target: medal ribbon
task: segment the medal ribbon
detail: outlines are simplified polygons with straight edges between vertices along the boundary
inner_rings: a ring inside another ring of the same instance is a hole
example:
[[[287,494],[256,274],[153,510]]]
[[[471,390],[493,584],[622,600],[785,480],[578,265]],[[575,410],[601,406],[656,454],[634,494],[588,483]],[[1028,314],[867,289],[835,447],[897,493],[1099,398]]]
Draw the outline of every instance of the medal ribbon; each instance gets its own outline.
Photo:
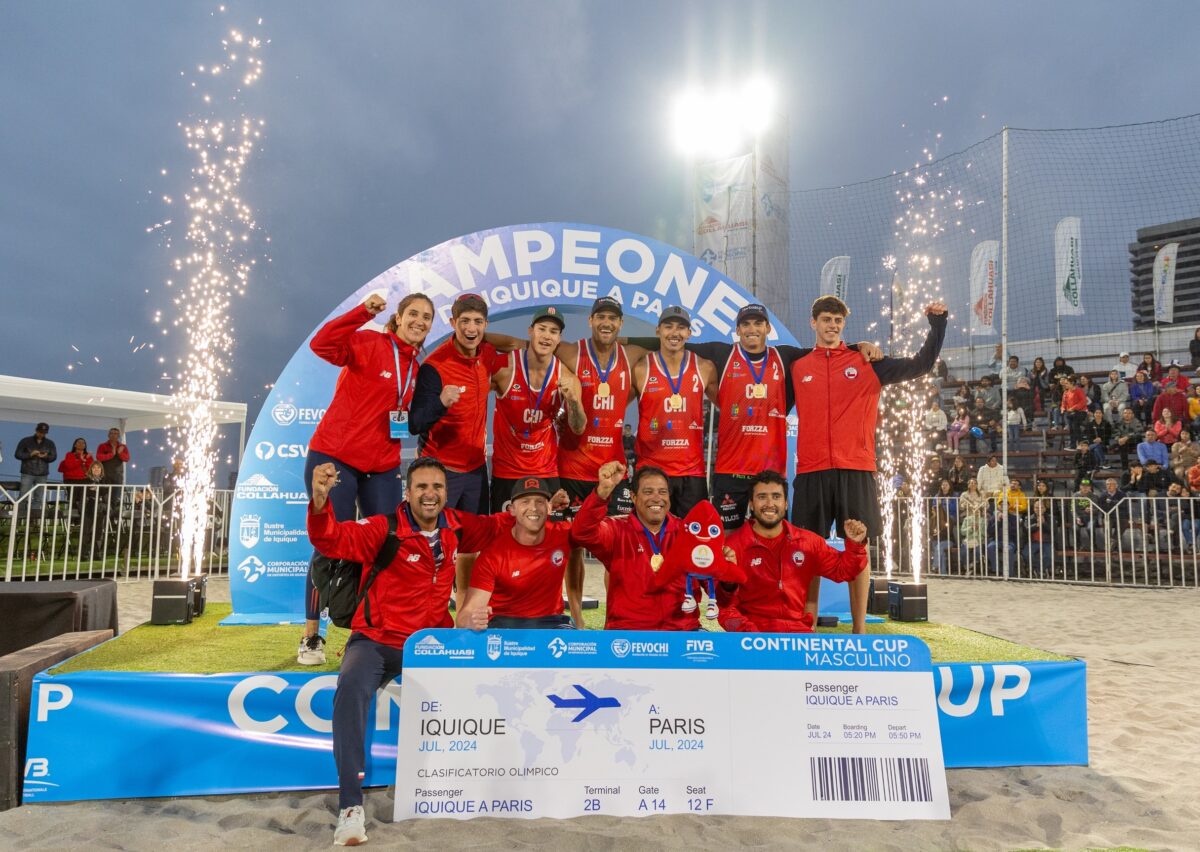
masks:
[[[620,344],[615,344],[612,352],[607,367],[601,370],[597,354],[589,338],[586,343],[590,358],[596,368],[599,380],[603,383],[607,383],[608,376],[611,372],[615,364],[617,351],[616,346]]]
[[[761,370],[756,373],[754,367],[754,363],[744,349],[738,343],[738,351],[746,362],[750,373],[755,384],[762,384],[765,375],[767,363],[769,356],[769,350],[764,351]]]
[[[642,528],[644,534],[649,542],[654,555],[660,555],[663,541],[664,540],[667,526],[665,520],[657,537],[644,526]]]
[[[547,369],[543,379],[543,383],[537,394],[534,404],[533,411],[539,411],[554,365],[553,360],[551,364]],[[528,364],[528,350],[527,348],[522,351],[523,364],[526,381],[532,391],[532,384]]]
[[[416,361],[414,358],[410,363],[410,367],[407,375],[402,384],[400,377],[400,368],[398,347],[395,340],[390,340],[394,352],[395,368],[399,398],[397,408],[401,410],[406,410],[405,397],[412,383],[416,370]]]
[[[679,376],[675,378],[671,376],[660,353],[656,353],[656,357],[672,391],[676,395],[681,395],[682,380],[687,368],[690,363],[691,354],[689,351],[681,366],[681,370]]]

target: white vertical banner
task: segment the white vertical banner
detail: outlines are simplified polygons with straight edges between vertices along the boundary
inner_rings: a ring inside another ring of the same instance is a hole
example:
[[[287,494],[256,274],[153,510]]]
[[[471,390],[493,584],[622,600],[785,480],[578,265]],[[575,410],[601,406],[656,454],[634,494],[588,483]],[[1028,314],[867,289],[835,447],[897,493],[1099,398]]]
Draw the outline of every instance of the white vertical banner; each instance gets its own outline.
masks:
[[[1173,242],[1162,246],[1155,256],[1152,272],[1154,303],[1154,322],[1173,323],[1176,261],[1180,243]]]
[[[755,162],[754,261],[752,265],[752,289],[759,301],[780,316],[790,316],[792,293],[790,282],[789,224],[788,133],[787,121],[777,116],[757,140]]]
[[[987,335],[996,333],[994,322],[998,291],[998,268],[999,240],[989,240],[978,243],[973,249],[970,260],[970,335]]]
[[[823,266],[820,277],[820,295],[832,295],[843,301],[846,301],[848,289],[848,279],[851,256],[837,256],[829,259]]]
[[[1081,299],[1082,283],[1081,252],[1081,221],[1079,217],[1064,217],[1057,223],[1054,234],[1055,252],[1056,316],[1084,315],[1084,310]]]
[[[701,260],[720,271],[749,290],[753,290],[752,259],[752,237],[754,165],[752,155],[700,164],[696,170],[695,203],[695,253]]]

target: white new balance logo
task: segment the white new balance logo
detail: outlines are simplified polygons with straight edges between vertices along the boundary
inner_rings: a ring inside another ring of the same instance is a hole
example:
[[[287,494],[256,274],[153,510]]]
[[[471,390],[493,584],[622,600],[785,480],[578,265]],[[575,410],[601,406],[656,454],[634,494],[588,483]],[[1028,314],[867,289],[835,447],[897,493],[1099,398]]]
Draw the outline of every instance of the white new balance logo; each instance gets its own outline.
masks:
[[[419,561],[421,557],[419,553],[415,553],[407,555],[407,562],[415,562]]]
[[[392,372],[384,370],[380,374],[381,378],[390,379],[392,376]]]

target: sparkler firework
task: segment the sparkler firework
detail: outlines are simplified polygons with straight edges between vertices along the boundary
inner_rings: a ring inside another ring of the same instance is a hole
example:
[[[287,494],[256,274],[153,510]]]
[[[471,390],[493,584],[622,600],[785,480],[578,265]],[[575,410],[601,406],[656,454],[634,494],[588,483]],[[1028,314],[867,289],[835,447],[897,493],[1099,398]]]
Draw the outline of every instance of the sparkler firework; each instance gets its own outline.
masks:
[[[229,374],[234,340],[229,313],[233,298],[244,294],[257,259],[252,256],[251,234],[258,229],[251,208],[238,196],[243,174],[260,141],[264,122],[243,112],[242,94],[262,75],[263,63],[258,54],[268,41],[232,28],[221,41],[222,55],[216,62],[197,66],[189,82],[198,103],[195,111],[179,126],[194,160],[188,185],[177,193],[186,209],[186,252],[173,260],[173,270],[187,278],[178,288],[173,278],[166,281],[168,288],[177,289],[173,325],[185,333],[188,348],[180,358],[173,391],[178,426],[171,445],[176,456],[183,458],[184,476],[176,491],[174,511],[178,519],[182,578],[199,571],[204,559],[206,519],[214,488],[216,426],[212,414],[222,377]],[[173,204],[170,194],[163,202]]]

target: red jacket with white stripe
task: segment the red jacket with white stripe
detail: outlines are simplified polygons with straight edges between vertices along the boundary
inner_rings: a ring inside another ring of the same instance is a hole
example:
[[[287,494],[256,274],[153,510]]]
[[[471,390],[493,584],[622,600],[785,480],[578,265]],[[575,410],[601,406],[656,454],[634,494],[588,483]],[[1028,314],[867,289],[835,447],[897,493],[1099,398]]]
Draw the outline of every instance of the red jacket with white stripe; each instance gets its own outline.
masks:
[[[737,555],[737,563],[746,571],[747,581],[729,592],[723,583],[718,586],[719,623],[727,632],[812,632],[813,616],[805,611],[810,583],[817,575],[839,582],[847,582],[857,576],[867,565],[865,545],[846,539],[844,552],[833,549],[821,536],[783,522],[783,540],[778,559],[763,540],[754,533],[751,523],[745,524],[727,537],[726,543]]]
[[[353,617],[352,629],[380,643],[401,649],[409,635],[421,629],[454,626],[448,608],[455,571],[455,561],[458,551],[477,552],[496,537],[509,533],[514,521],[508,513],[480,516],[452,509],[443,510],[437,525],[444,559],[436,562],[429,541],[411,522],[405,503],[397,508],[397,535],[400,545],[394,560],[378,574],[368,593],[373,626],[368,626],[361,605]],[[310,501],[307,519],[308,536],[316,551],[330,558],[363,562],[365,577],[386,537],[388,524],[386,516],[378,515],[355,521],[337,522],[330,502],[320,511],[314,511]]]
[[[676,581],[657,591],[651,585],[654,574],[649,562],[653,551],[644,528],[635,513],[623,518],[607,517],[608,504],[593,491],[581,505],[572,522],[572,541],[588,549],[603,563],[610,573],[608,590],[605,629],[640,630],[675,630],[688,631],[698,629],[698,611],[688,614],[680,610],[685,594],[686,575],[681,573]],[[677,518],[668,514],[660,552],[667,552],[683,523]]]

